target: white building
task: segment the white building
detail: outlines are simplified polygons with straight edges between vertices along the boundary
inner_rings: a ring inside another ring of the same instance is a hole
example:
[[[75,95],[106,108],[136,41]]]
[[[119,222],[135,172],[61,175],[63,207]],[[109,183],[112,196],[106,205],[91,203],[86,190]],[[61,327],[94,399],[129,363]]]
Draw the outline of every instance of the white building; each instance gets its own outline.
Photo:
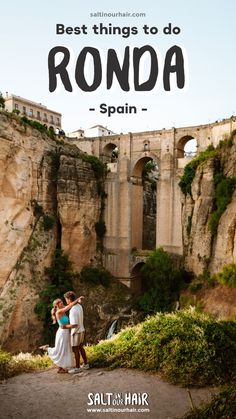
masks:
[[[101,125],[96,125],[92,127],[85,130],[84,135],[84,137],[97,137],[104,136],[115,135],[115,133],[106,127],[104,127]]]
[[[72,138],[83,138],[84,136],[84,130],[80,128],[80,129],[77,130],[66,134],[67,137]]]
[[[30,119],[40,122],[48,127],[52,127],[56,130],[61,128],[61,113],[56,112],[49,109],[45,106],[40,103],[37,103],[32,101],[13,94],[9,95],[6,92],[5,101],[5,110],[11,112],[15,111],[17,113],[21,116],[25,116]]]

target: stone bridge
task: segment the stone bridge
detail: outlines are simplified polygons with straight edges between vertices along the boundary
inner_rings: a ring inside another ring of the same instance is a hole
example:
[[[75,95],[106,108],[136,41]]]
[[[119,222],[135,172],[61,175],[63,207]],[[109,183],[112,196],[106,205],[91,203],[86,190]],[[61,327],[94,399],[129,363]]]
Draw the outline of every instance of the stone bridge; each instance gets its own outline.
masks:
[[[105,260],[105,265],[114,275],[136,292],[140,289],[140,277],[138,273],[139,267],[145,262],[145,258],[141,260],[133,257],[134,248],[144,250],[143,231],[145,230],[143,212],[144,207],[142,174],[144,167],[148,161],[152,160],[157,164],[159,176],[156,180],[156,218],[155,227],[150,229],[150,234],[155,234],[155,242],[153,248],[161,246],[169,252],[179,255],[183,254],[181,215],[181,192],[178,184],[184,167],[193,157],[185,154],[185,146],[192,139],[196,139],[196,154],[205,149],[211,144],[216,145],[236,128],[236,116],[210,124],[145,132],[133,133],[91,138],[69,139],[82,150],[98,157],[108,164],[109,171],[106,183],[107,198],[105,211],[106,235],[104,244],[106,249]],[[114,159],[114,150],[118,152],[118,157]]]

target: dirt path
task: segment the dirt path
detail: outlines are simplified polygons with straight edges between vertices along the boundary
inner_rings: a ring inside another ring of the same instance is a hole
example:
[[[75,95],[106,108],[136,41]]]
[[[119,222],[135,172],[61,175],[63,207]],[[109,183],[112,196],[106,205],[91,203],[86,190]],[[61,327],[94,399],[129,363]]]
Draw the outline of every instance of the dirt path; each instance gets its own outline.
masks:
[[[166,383],[156,375],[152,375],[139,371],[120,369],[109,371],[102,369],[92,369],[75,375],[63,374],[58,374],[54,368],[46,371],[20,375],[3,382],[0,386],[0,419],[62,419],[66,418],[77,419],[89,418],[98,419],[103,418],[108,419],[112,418],[151,419],[172,419],[183,416],[190,408],[189,396],[186,389]],[[215,391],[211,388],[190,389],[194,405],[198,405],[209,400]],[[122,393],[123,400],[130,395],[135,403],[135,393],[143,393],[143,404],[139,405],[131,404],[118,405],[114,404],[119,398],[118,393]],[[103,393],[103,402],[108,403],[110,398],[110,404],[101,406],[100,394],[95,397],[95,393]],[[133,412],[126,409],[150,409],[150,412]],[[90,412],[86,409],[108,409],[108,412]],[[97,405],[88,405],[97,397]],[[123,412],[115,412],[111,409],[123,409]],[[104,393],[112,393],[109,397]],[[149,393],[146,397],[144,393]]]

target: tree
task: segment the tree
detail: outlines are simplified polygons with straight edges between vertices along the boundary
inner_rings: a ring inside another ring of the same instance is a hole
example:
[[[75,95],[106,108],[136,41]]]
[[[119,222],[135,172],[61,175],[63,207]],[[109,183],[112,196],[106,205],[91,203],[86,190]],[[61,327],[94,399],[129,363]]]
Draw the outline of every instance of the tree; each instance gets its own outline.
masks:
[[[4,96],[3,98],[1,91],[0,93],[0,109],[4,109],[5,107],[5,101]]]
[[[60,249],[56,249],[54,255],[52,262],[50,267],[45,268],[45,273],[49,280],[48,284],[46,288],[40,292],[40,298],[39,302],[35,305],[35,311],[39,319],[43,321],[44,327],[43,333],[45,341],[48,343],[52,343],[54,340],[55,331],[52,325],[51,314],[52,302],[58,298],[62,298],[63,294],[69,290],[73,290],[73,279],[77,277],[77,274],[72,272],[72,264],[65,253]]]
[[[174,263],[170,255],[161,248],[157,248],[147,260],[141,271],[146,288],[146,292],[139,298],[139,306],[147,313],[151,313],[159,311],[170,311],[173,306],[174,301],[176,301],[180,286],[180,272],[175,268]]]

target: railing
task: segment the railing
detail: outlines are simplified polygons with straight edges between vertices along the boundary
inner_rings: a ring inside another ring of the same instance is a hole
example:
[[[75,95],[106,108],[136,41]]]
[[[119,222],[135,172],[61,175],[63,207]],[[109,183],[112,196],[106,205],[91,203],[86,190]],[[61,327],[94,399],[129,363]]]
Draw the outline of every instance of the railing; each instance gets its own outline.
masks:
[[[197,153],[196,151],[190,151],[188,152],[184,152],[184,157],[194,157],[198,154]]]

